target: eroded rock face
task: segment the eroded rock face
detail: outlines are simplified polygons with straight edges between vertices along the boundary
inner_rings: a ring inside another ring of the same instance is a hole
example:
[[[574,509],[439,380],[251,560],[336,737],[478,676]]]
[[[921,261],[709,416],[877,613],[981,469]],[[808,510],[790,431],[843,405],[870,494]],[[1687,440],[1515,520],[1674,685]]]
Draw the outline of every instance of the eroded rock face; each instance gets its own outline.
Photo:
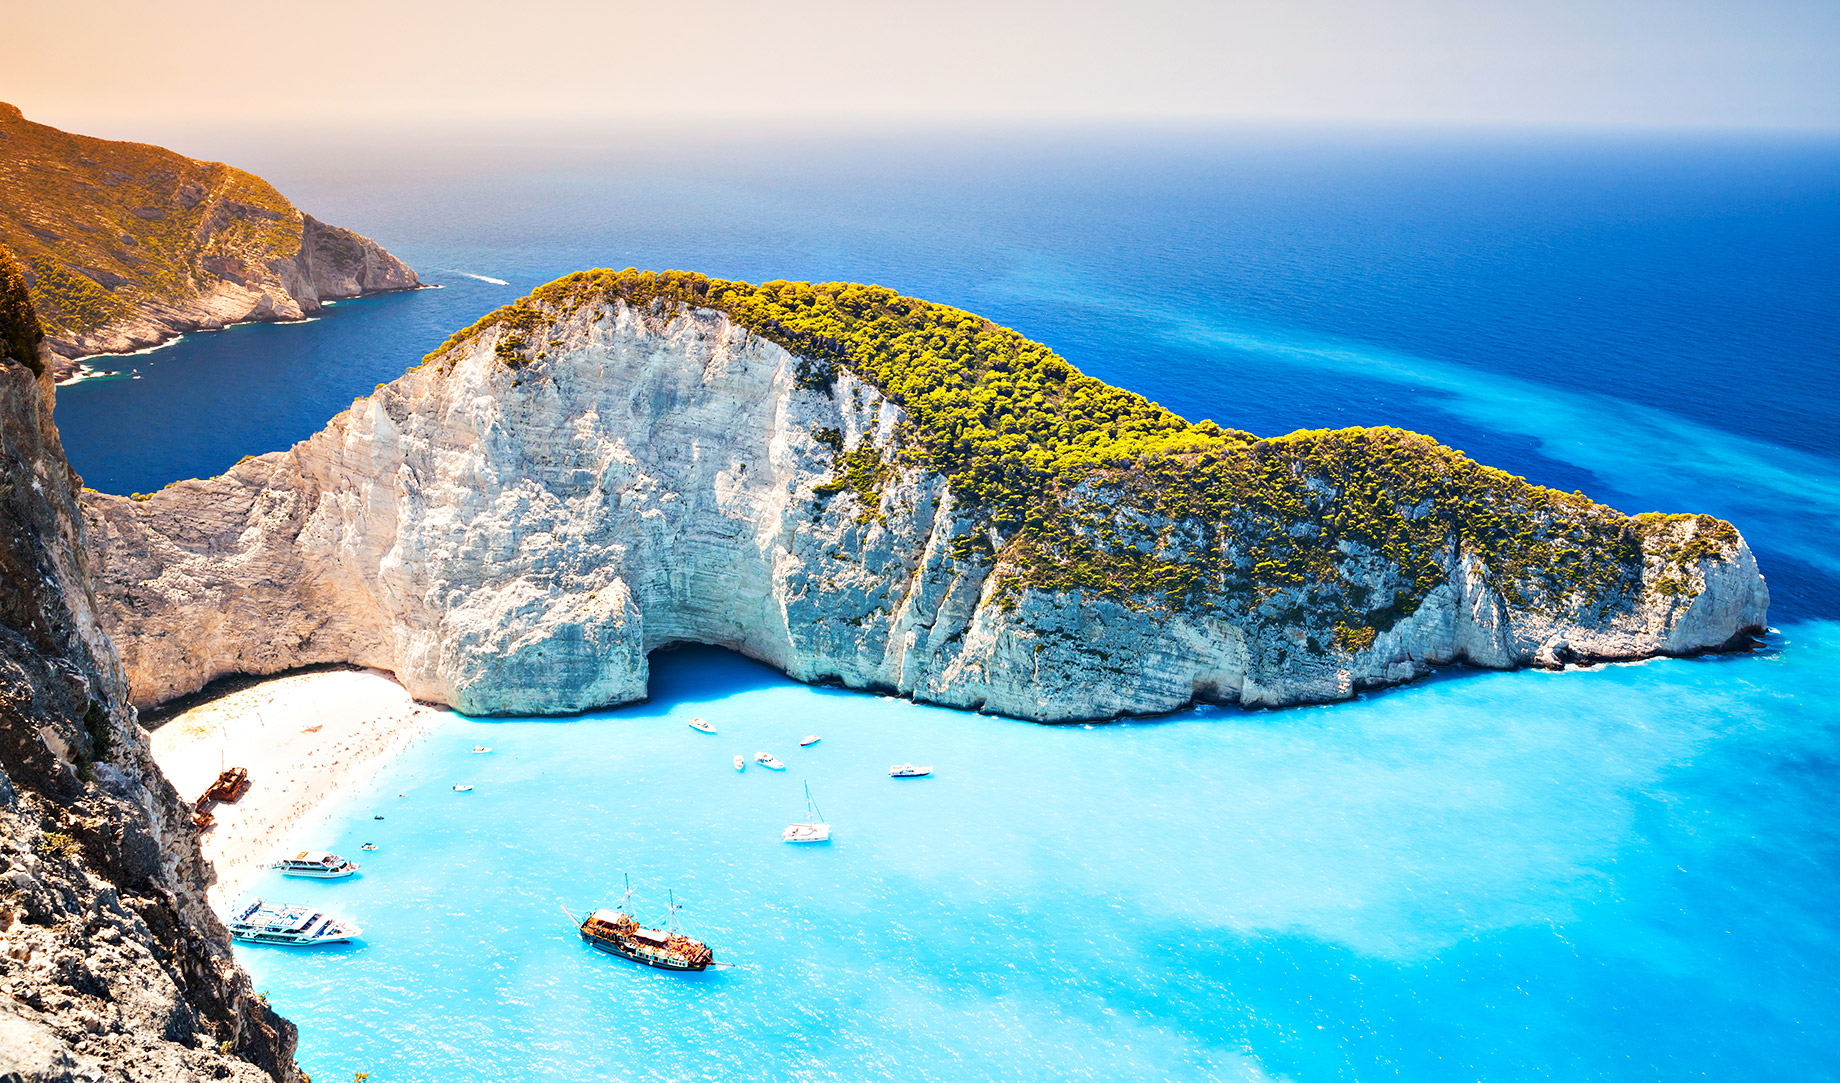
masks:
[[[41,353],[30,368],[11,355],[0,360],[0,842],[0,1077],[35,1080],[295,1079],[293,1028],[256,997],[203,893],[210,879],[188,811],[155,765],[128,699],[125,676],[95,617],[88,586],[77,492],[52,424],[53,385],[47,356]]]
[[[1459,661],[1492,667],[1715,650],[1764,620],[1769,597],[1749,551],[1735,532],[1683,574],[1665,553],[1706,527],[1686,518],[1647,531],[1641,589],[1629,599],[1553,612],[1504,600],[1474,558],[1452,545],[1445,584],[1360,650],[1328,649],[1284,622],[1285,597],[1272,598],[1244,618],[1140,608],[1074,591],[1000,590],[1002,565],[952,542],[977,527],[939,476],[897,456],[871,507],[832,477],[844,455],[864,442],[894,443],[904,415],[876,389],[844,370],[829,388],[805,386],[797,357],[709,309],[641,311],[618,300],[557,313],[538,359],[514,369],[494,355],[504,327],[484,332],[380,390],[289,451],[250,459],[219,478],[179,483],[145,501],[86,495],[92,566],[104,621],[120,649],[136,703],[160,702],[228,672],[267,673],[314,662],[347,661],[389,669],[417,696],[473,713],[565,713],[644,697],[648,650],[679,641],[729,646],[805,680],[900,692],[920,700],[1052,722],[1167,711],[1201,700],[1268,706],[1333,700]],[[1378,595],[1398,579],[1386,562],[1351,550],[1349,563]]]

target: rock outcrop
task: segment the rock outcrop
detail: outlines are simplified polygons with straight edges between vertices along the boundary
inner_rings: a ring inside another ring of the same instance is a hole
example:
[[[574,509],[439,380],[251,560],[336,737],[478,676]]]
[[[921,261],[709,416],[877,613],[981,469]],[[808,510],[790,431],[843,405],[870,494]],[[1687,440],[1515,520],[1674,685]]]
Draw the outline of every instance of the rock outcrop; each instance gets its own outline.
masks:
[[[196,161],[158,147],[75,135],[26,120],[16,107],[0,102],[0,242],[11,246],[25,266],[28,285],[47,332],[55,377],[66,378],[83,355],[144,349],[186,332],[255,320],[298,319],[319,312],[323,301],[418,287],[416,273],[370,239],[320,222],[300,211],[263,179],[223,164]]]
[[[76,486],[51,423],[54,385],[16,263],[0,246],[0,548],[0,1078],[25,1081],[222,1079],[294,1081],[294,1028],[269,1010],[233,959],[225,929],[204,903],[208,873],[187,808],[158,771],[129,702],[123,671],[96,618],[88,588]]]
[[[644,296],[632,274],[569,281],[486,320],[289,451],[249,459],[219,478],[178,483],[143,500],[86,493],[90,558],[103,622],[120,648],[135,702],[149,705],[222,676],[339,660],[390,669],[414,695],[473,713],[560,714],[644,697],[649,650],[680,641],[729,646],[794,676],[1049,722],[1168,711],[1199,700],[1266,706],[1331,701],[1459,662],[1494,668],[1714,651],[1764,624],[1769,595],[1746,544],[1727,523],[1696,516],[1626,517],[1580,497],[1540,490],[1397,429],[1305,433],[1269,442],[1186,421],[1080,375],[1035,346],[1081,401],[1113,401],[1201,448],[1083,471],[1008,521],[970,490],[974,464],[948,477],[926,423],[861,374],[874,364],[821,364],[774,341],[796,336],[752,307],[755,287],[696,280],[728,309]],[[1164,468],[1194,477],[1231,466],[1273,488],[1207,512],[1171,513]],[[966,326],[971,316],[882,293],[878,305]],[[1001,442],[993,470],[1041,459],[1033,447]],[[1005,367],[1027,341],[981,324]],[[1407,494],[1410,466],[1441,496]],[[1181,589],[1115,589],[1131,576]],[[1076,585],[1092,565],[1116,574]],[[1084,531],[1086,549],[1054,538]]]

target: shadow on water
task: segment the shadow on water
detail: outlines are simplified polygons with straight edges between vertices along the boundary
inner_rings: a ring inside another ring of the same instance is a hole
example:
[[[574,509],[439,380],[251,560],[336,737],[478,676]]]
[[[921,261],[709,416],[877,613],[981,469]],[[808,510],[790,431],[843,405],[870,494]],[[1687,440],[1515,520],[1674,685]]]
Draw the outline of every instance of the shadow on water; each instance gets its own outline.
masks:
[[[649,699],[640,708],[650,712],[666,710],[679,705],[774,687],[789,687],[799,683],[772,667],[725,648],[687,643],[670,645],[652,651],[648,659],[650,668]]]

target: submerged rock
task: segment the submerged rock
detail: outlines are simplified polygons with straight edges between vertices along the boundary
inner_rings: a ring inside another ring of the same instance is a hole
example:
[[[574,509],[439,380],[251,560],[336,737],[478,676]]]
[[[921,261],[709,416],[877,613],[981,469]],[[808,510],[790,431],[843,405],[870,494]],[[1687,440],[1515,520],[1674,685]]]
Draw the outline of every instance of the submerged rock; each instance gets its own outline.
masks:
[[[1169,711],[1199,700],[1265,706],[1332,701],[1459,662],[1492,668],[1715,651],[1764,625],[1769,596],[1749,549],[1732,526],[1706,516],[1626,516],[1582,497],[1538,488],[1400,429],[1310,431],[1268,441],[1182,418],[1082,375],[1042,347],[967,314],[868,287],[725,283],[694,276],[599,272],[569,277],[486,319],[289,451],[251,458],[218,478],[178,483],[143,500],[86,493],[90,564],[103,622],[120,651],[135,702],[150,705],[232,672],[265,673],[332,660],[391,669],[415,696],[481,714],[560,714],[644,698],[649,650],[684,641],[730,647],[806,681],[830,681],[1044,722]]]

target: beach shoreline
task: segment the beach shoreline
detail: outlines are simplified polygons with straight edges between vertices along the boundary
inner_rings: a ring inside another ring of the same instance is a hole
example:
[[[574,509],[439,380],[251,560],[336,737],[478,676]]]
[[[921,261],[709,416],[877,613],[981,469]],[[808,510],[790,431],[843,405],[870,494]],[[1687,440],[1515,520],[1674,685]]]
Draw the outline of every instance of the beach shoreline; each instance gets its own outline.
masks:
[[[202,851],[216,873],[207,898],[219,911],[240,898],[250,881],[286,847],[314,848],[300,836],[335,810],[340,799],[366,786],[378,770],[427,733],[448,711],[419,704],[386,672],[364,668],[286,674],[247,685],[178,712],[150,733],[155,760],[184,800],[195,801],[225,767],[244,767],[249,773],[249,789],[237,802],[215,806],[216,823],[202,837]]]

